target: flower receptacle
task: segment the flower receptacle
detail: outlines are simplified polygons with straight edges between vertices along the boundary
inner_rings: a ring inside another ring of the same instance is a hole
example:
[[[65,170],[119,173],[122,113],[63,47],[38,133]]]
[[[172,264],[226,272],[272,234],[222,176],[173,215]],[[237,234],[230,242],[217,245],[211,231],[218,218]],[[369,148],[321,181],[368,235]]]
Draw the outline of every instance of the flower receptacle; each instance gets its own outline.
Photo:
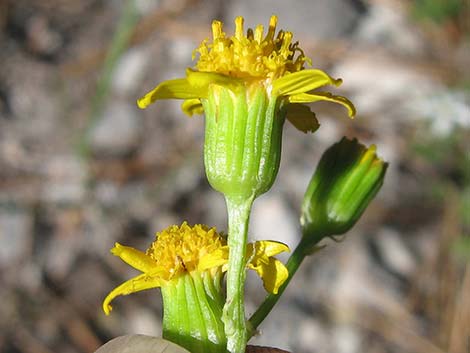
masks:
[[[195,271],[174,279],[162,288],[162,292],[164,308],[163,325],[163,337],[178,344],[194,353],[218,353],[225,352],[227,343],[221,318],[224,299],[221,289],[222,275],[214,276],[208,273]]]
[[[214,189],[222,193],[228,198],[236,200],[242,200],[253,199],[270,189],[277,175],[279,167],[281,152],[282,129],[285,119],[285,111],[282,106],[283,101],[274,97],[270,97],[261,81],[250,85],[240,84],[228,86],[214,84],[210,86],[208,98],[201,100],[204,107],[206,121],[204,154],[206,174],[210,183]]]

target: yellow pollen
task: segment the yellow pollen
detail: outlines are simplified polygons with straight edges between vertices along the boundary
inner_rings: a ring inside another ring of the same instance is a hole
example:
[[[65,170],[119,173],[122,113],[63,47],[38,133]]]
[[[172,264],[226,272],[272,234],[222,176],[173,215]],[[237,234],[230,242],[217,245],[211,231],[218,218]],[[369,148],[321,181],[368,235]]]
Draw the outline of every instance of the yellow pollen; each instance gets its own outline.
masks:
[[[210,228],[204,225],[196,225],[192,227],[185,222],[180,226],[173,225],[156,234],[156,239],[150,246],[146,253],[150,257],[157,262],[157,266],[164,269],[168,272],[163,275],[164,279],[168,280],[185,272],[191,272],[197,269],[200,259],[205,255],[209,254],[227,244],[226,243],[225,237],[217,232],[215,228]]]
[[[236,17],[235,22],[235,34],[228,38],[223,31],[223,23],[215,20],[212,24],[213,43],[204,40],[194,52],[193,57],[199,53],[199,59],[194,67],[200,72],[213,72],[238,78],[270,79],[271,81],[284,75],[302,70],[306,62],[310,64],[310,59],[306,57],[297,42],[292,43],[292,33],[281,30],[276,37],[277,16],[271,16],[268,31],[263,39],[264,27],[260,25],[256,26],[255,30],[249,28],[244,36],[244,17]]]

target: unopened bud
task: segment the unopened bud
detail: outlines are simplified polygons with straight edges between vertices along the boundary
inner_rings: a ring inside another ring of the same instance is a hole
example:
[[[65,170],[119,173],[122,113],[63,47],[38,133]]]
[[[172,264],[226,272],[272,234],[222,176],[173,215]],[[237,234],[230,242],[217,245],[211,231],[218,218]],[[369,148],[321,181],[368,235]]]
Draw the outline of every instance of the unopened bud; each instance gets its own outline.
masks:
[[[340,235],[352,228],[382,186],[388,164],[377,157],[375,144],[368,148],[355,139],[351,140],[344,138],[339,142],[334,144],[324,153],[310,182],[304,197],[302,207],[301,222],[304,240],[308,245],[310,237],[312,243],[318,242],[321,237]]]

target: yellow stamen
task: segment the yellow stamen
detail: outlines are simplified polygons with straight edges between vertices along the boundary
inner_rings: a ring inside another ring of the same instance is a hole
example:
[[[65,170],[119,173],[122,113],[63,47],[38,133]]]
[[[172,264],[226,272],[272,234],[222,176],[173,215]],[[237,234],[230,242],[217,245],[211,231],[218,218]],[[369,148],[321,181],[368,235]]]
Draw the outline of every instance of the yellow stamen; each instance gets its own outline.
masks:
[[[269,27],[265,40],[266,42],[271,41],[273,40],[275,33],[277,23],[278,19],[277,16],[273,15],[270,19]]]
[[[222,22],[215,20],[212,24],[213,40],[215,41],[224,36],[224,34],[222,30],[223,25]]]
[[[240,40],[243,38],[244,34],[243,26],[244,22],[244,18],[240,16],[235,19],[235,27],[236,25],[235,32],[235,39],[236,37],[239,41]]]
[[[263,38],[264,29],[262,25],[258,25],[254,30],[249,28],[245,37],[243,27],[244,19],[238,16],[235,20],[235,35],[227,38],[220,21],[214,21],[212,25],[213,39],[212,44],[204,40],[195,52],[199,54],[199,59],[196,65],[196,70],[204,72],[214,72],[233,77],[242,78],[268,79],[273,80],[286,74],[302,70],[304,63],[310,61],[305,56],[297,43],[292,44],[292,33],[281,31],[275,36],[277,17],[272,15],[266,36]]]
[[[146,254],[157,262],[159,266],[167,270],[167,280],[184,272],[191,272],[197,269],[199,260],[203,256],[212,252],[226,244],[225,238],[217,232],[215,228],[210,228],[204,225],[196,225],[192,227],[185,222],[180,226],[171,226],[161,232],[157,233],[156,239],[147,250]]]
[[[264,29],[262,25],[258,25],[255,30],[254,36],[254,40],[259,44],[261,44],[263,33]]]

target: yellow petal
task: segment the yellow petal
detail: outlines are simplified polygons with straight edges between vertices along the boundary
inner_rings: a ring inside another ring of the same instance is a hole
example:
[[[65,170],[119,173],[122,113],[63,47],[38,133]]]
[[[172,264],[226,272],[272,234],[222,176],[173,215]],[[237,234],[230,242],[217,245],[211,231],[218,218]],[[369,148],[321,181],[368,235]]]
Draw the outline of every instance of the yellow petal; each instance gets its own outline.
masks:
[[[140,251],[134,248],[115,243],[115,247],[110,250],[112,254],[121,258],[125,262],[136,269],[142,272],[152,272],[158,264],[154,261],[151,257]]]
[[[225,86],[233,86],[240,85],[242,81],[236,78],[213,72],[203,72],[186,69],[187,80],[191,86],[197,89],[207,92],[209,85],[213,84]],[[205,96],[201,96],[198,98],[205,98]]]
[[[257,272],[263,281],[264,286],[267,291],[276,294],[279,288],[288,276],[288,272],[283,264],[272,256],[276,255],[282,252],[290,251],[288,246],[280,242],[270,241],[258,241],[247,245],[247,256],[248,262],[247,267]],[[199,272],[212,268],[222,266],[222,272],[227,271],[227,265],[229,253],[229,246],[224,246],[201,258],[198,267]]]
[[[203,89],[195,87],[190,84],[186,78],[176,79],[164,81],[137,101],[139,108],[143,109],[157,100],[164,99],[185,99],[202,98],[207,96],[207,89]]]
[[[309,70],[304,70],[285,75],[278,79],[274,80],[273,87],[274,93],[283,96],[288,96],[308,92],[325,85],[334,85],[338,86],[342,83],[342,79],[335,79],[331,77],[322,70],[314,69]]]
[[[189,116],[193,116],[195,114],[203,114],[204,110],[201,102],[200,99],[188,99],[183,102],[181,107],[183,112]]]
[[[287,119],[299,130],[305,133],[310,132],[314,132],[318,129],[320,125],[317,120],[314,112],[311,111],[309,107],[302,104],[294,103],[287,105]]]
[[[288,271],[286,267],[278,260],[274,258],[270,257],[267,262],[259,262],[256,266],[252,264],[247,265],[249,268],[255,270],[263,281],[263,285],[266,291],[270,293],[277,294],[280,286],[285,282],[288,277]]]
[[[153,288],[160,287],[161,283],[160,278],[147,275],[148,274],[142,274],[125,282],[116,288],[107,295],[103,302],[102,307],[106,315],[109,315],[113,307],[110,304],[112,300],[118,296],[123,295],[127,295],[136,292],[144,290]]]
[[[328,92],[316,92],[311,94],[303,93],[293,95],[288,97],[289,103],[309,103],[319,101],[321,100],[334,102],[340,104],[344,106],[348,109],[348,113],[351,118],[354,118],[356,111],[354,106],[351,101],[349,101],[346,97],[334,95]]]
[[[258,258],[265,257],[271,257],[283,252],[288,252],[290,251],[289,247],[285,244],[280,242],[274,241],[257,241],[254,243],[248,245],[247,257],[252,261],[256,261]]]
[[[199,260],[198,267],[198,271],[203,271],[207,270],[211,268],[222,266],[228,262],[228,258],[229,250],[228,246],[224,246],[210,253],[205,255]]]

